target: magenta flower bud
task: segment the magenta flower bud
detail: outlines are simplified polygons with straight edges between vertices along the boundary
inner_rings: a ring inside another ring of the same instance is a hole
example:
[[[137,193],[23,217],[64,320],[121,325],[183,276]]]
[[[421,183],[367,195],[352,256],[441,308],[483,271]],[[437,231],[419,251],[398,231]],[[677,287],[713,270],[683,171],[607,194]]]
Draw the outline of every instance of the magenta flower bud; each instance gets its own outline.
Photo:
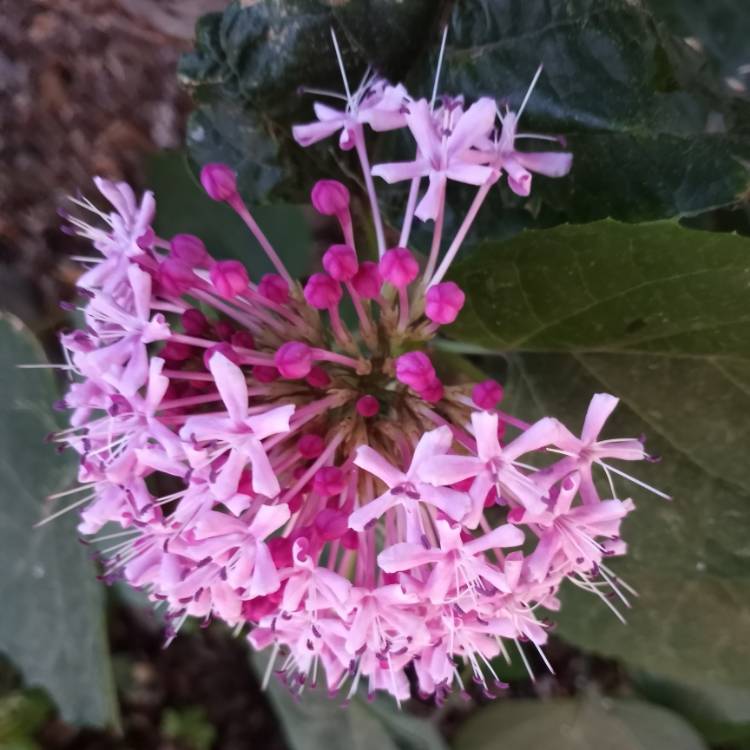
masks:
[[[273,382],[279,378],[279,373],[276,367],[260,365],[256,365],[251,368],[252,376],[260,383],[264,383],[264,384]]]
[[[307,383],[312,387],[320,389],[326,388],[330,384],[331,380],[327,372],[321,366],[313,366],[310,371],[306,379]]]
[[[262,276],[258,285],[258,292],[267,299],[277,304],[284,304],[288,302],[289,296],[289,286],[285,279],[277,274],[266,274]]]
[[[378,267],[377,263],[370,261],[363,261],[359,266],[359,268],[352,280],[352,285],[359,296],[365,299],[376,299],[380,294],[383,281]]]
[[[322,437],[313,433],[302,435],[299,440],[297,446],[300,453],[305,459],[311,460],[320,456],[324,450],[325,442]]]
[[[145,231],[136,241],[136,245],[142,250],[147,251],[153,249],[156,239],[156,235],[152,227],[148,227]]]
[[[425,314],[432,321],[439,324],[449,324],[455,321],[465,302],[465,295],[458,285],[453,282],[443,282],[429,288],[426,293]]]
[[[489,410],[494,408],[503,398],[503,388],[497,381],[489,379],[475,385],[472,390],[472,400],[477,407],[484,410]]]
[[[203,312],[195,308],[189,308],[182,313],[181,319],[182,327],[187,335],[196,336],[203,336],[209,329],[209,322]]]
[[[231,322],[224,320],[219,320],[214,325],[214,333],[220,340],[229,342],[236,329],[234,327]]]
[[[212,356],[217,352],[222,354],[234,364],[239,365],[241,360],[229,343],[223,342],[205,350],[203,356],[204,367],[208,370],[210,369],[209,364]]]
[[[209,163],[202,168],[200,176],[200,180],[203,187],[211,199],[218,201],[227,201],[237,194],[237,186],[235,172],[228,166],[221,163]]]
[[[415,351],[404,354],[397,358],[396,363],[396,377],[399,381],[408,385],[416,391],[420,392],[429,386],[436,378],[435,370],[428,356],[422,352]]]
[[[249,280],[248,275],[244,266],[241,262],[234,260],[218,261],[211,267],[210,274],[210,278],[213,285],[221,296],[227,298],[232,298],[248,290]]]
[[[349,210],[350,194],[347,188],[340,181],[324,179],[316,182],[311,191],[311,200],[314,207],[318,213],[328,216],[338,216]]]
[[[282,377],[289,379],[297,379],[306,377],[311,369],[313,360],[311,348],[306,344],[302,342],[293,341],[283,344],[276,352],[274,358],[275,365]]]
[[[316,472],[313,482],[313,488],[315,492],[323,497],[331,497],[339,495],[346,486],[346,476],[340,468],[333,466],[328,466],[320,469]]]
[[[180,260],[168,258],[158,266],[158,281],[162,289],[168,294],[176,296],[180,296],[195,286],[198,280],[192,270],[191,266]]]
[[[380,261],[379,266],[380,273],[383,279],[397,288],[403,288],[407,286],[415,279],[419,272],[419,265],[411,252],[406,248],[400,247],[396,247],[386,251]]]
[[[208,265],[210,261],[210,257],[202,240],[195,235],[187,234],[178,234],[173,237],[170,242],[170,257],[183,262],[192,267],[204,267]]]
[[[255,343],[253,335],[247,331],[239,330],[241,331],[236,331],[231,335],[230,344],[234,347],[249,349],[255,349]]]
[[[336,244],[329,247],[323,257],[323,265],[325,269],[332,278],[337,281],[343,282],[352,281],[358,270],[358,263],[356,254],[353,248],[348,245],[342,244]]]
[[[356,409],[359,414],[364,417],[367,418],[375,416],[380,410],[380,403],[373,395],[366,395],[361,397],[360,397],[356,403]]]
[[[167,341],[159,353],[159,356],[166,361],[181,362],[190,358],[193,354],[193,347],[185,343],[173,341]]]
[[[310,306],[320,310],[328,309],[337,305],[341,299],[342,295],[341,287],[339,283],[326,273],[316,273],[310,277],[304,289],[304,295],[306,300]]]
[[[441,382],[435,376],[426,386],[418,390],[419,395],[426,401],[433,403],[440,401],[443,397],[444,393],[444,388]]]
[[[317,514],[315,521],[315,527],[322,540],[327,541],[338,539],[348,533],[348,514],[333,508],[325,508]]]

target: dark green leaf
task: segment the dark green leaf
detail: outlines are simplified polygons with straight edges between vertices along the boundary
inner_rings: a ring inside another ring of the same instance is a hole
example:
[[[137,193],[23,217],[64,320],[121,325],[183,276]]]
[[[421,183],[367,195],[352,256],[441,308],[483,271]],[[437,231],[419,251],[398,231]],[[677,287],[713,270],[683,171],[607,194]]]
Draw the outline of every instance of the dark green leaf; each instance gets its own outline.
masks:
[[[517,750],[705,750],[706,746],[694,730],[676,715],[663,709],[636,701],[612,700],[592,696],[579,701],[561,699],[552,701],[526,700],[500,701],[481,709],[462,726],[454,743],[456,750],[493,750],[499,746]]]
[[[58,456],[42,442],[46,434],[60,428],[52,417],[51,404],[59,396],[51,372],[44,369],[20,370],[18,364],[44,364],[46,360],[34,340],[15,318],[0,318],[0,337],[3,351],[0,384],[4,396],[0,412],[0,476],[2,519],[0,526],[0,598],[4,604],[0,624],[0,648],[22,672],[27,684],[45,687],[59,707],[63,718],[74,723],[102,725],[116,723],[116,709],[104,623],[103,592],[84,548],[77,542],[75,513],[68,514],[37,530],[32,527],[44,516],[43,497],[68,488],[74,483],[76,462],[72,456]],[[63,498],[55,508],[63,507],[71,498]]]
[[[576,0],[564,3],[530,3],[523,0],[466,0],[454,7],[444,68],[446,89],[474,97],[485,93],[518,106],[537,66],[543,61],[545,69],[525,112],[523,130],[557,132],[565,135],[575,158],[571,175],[561,180],[537,178],[535,192],[574,221],[587,221],[606,216],[635,221],[700,212],[708,208],[733,202],[748,186],[748,173],[737,157],[748,152],[748,140],[730,135],[744,126],[746,137],[748,122],[738,123],[728,104],[717,99],[712,81],[702,80],[701,58],[678,39],[669,35],[638,4],[622,0]],[[413,77],[414,88],[425,89],[432,75],[434,58]]]
[[[746,746],[750,745],[750,688],[730,687],[703,681],[696,683],[681,683],[643,672],[634,675],[635,684],[640,694],[652,702],[659,704],[680,714],[692,724],[709,742],[717,744],[744,742]]]
[[[410,716],[406,711],[400,711],[391,699],[379,697],[370,703],[356,694],[346,709],[342,708],[343,697],[330,698],[324,688],[306,688],[299,699],[293,698],[291,692],[272,676],[268,686],[268,695],[292,750],[448,750],[436,728],[427,721]],[[252,663],[259,678],[264,675],[267,665],[267,655],[254,653]]]
[[[750,443],[750,427],[743,415],[750,413],[750,239],[689,230],[669,221],[637,226],[606,221],[524,233],[505,243],[487,244],[456,268],[455,277],[467,292],[467,308],[454,332],[461,339],[497,350],[512,351],[508,392],[512,410],[528,419],[552,413],[574,428],[581,422],[590,396],[600,390],[616,394],[624,400],[610,427],[611,435],[647,435],[649,450],[663,458],[659,464],[634,466],[633,473],[675,497],[668,503],[632,485],[619,484],[621,492],[632,492],[639,508],[627,521],[623,532],[631,547],[628,556],[612,565],[640,594],[622,627],[603,604],[577,590],[568,590],[560,621],[562,634],[582,647],[625,658],[628,662],[677,678],[741,684],[750,668],[750,646],[742,635],[750,625],[750,544],[746,528],[750,483],[745,467]]]

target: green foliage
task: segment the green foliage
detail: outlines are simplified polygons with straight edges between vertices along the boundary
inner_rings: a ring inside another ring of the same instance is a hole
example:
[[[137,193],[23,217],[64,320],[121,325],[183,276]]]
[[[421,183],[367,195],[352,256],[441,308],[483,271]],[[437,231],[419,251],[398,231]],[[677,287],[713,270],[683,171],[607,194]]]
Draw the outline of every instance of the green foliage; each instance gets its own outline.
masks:
[[[216,730],[199,706],[179,709],[167,709],[162,716],[161,729],[164,736],[175,741],[188,750],[210,750],[216,738]]]
[[[0,317],[0,339],[2,343],[2,365],[0,369],[0,387],[4,395],[0,409],[0,563],[0,600],[4,601],[0,627],[0,648],[21,671],[27,684],[42,686],[56,702],[63,718],[71,722],[100,725],[116,723],[117,717],[104,624],[103,593],[85,549],[76,541],[76,517],[71,513],[37,530],[33,527],[49,510],[42,505],[45,495],[70,488],[75,480],[75,459],[55,455],[51,448],[43,446],[44,435],[59,428],[51,413],[50,405],[59,395],[51,370],[17,368],[20,364],[45,365],[46,359],[31,335],[16,318]],[[71,499],[65,497],[53,508],[60,508]]]
[[[500,701],[479,711],[462,726],[454,743],[455,750],[493,750],[499,747],[506,747],[515,750],[705,750],[706,746],[698,734],[676,715],[661,708],[637,701],[603,699],[597,696],[588,696],[581,700],[563,699],[548,701],[528,700]]]
[[[0,696],[0,746],[5,750],[35,750],[39,747],[33,738],[52,714],[53,708],[45,693],[40,690],[32,690],[22,691],[16,690]]]
[[[612,435],[648,435],[648,449],[663,459],[658,464],[639,466],[632,472],[675,497],[669,503],[623,481],[620,492],[633,494],[639,509],[626,521],[624,535],[630,545],[628,556],[611,566],[640,592],[624,628],[602,603],[577,590],[566,591],[559,632],[576,644],[676,678],[742,685],[750,668],[750,649],[743,634],[750,625],[747,519],[750,485],[744,466],[750,440],[747,415],[750,411],[750,318],[748,314],[750,239],[689,230],[669,221],[635,226],[608,221],[524,233],[508,242],[486,244],[456,268],[454,276],[467,293],[467,308],[452,333],[458,338],[509,354],[509,409],[529,419],[552,413],[573,427],[581,421],[592,392],[605,391],[619,395],[623,401],[611,425]]]
[[[347,708],[342,710],[341,698],[331,700],[324,688],[306,687],[301,697],[297,700],[272,674],[268,687],[268,695],[291,750],[448,750],[436,727],[426,720],[413,717],[406,711],[398,711],[393,699],[377,696],[373,701],[365,700],[361,694],[355,694]],[[252,662],[257,675],[262,678],[268,665],[267,654],[253,653]]]

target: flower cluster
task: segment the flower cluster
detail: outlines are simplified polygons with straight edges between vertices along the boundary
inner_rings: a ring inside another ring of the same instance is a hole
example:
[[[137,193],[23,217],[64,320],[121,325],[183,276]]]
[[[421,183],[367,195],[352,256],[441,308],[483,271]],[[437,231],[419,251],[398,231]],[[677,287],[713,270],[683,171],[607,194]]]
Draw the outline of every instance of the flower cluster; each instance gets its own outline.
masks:
[[[443,279],[491,186],[505,175],[514,192],[528,195],[532,172],[560,176],[570,169],[570,153],[532,153],[516,150],[518,111],[501,113],[489,97],[465,107],[462,98],[412,99],[404,89],[369,74],[356,92],[347,90],[343,112],[316,103],[317,122],[294,128],[294,138],[304,146],[338,132],[341,149],[354,149],[362,166],[378,247],[370,261],[353,224],[349,190],[339,181],[321,180],[312,189],[312,205],[339,226],[342,240],[325,251],[323,269],[301,282],[293,279],[238,193],[234,174],[226,165],[207,164],[200,177],[208,196],[235,209],[277,270],[254,280],[239,261],[217,260],[195,235],[158,236],[152,228],[155,206],[150,192],[138,200],[127,184],[95,180],[114,210],[99,211],[88,200],[77,201],[101,219],[100,229],[71,216],[72,225],[103,257],[84,259],[89,269],[78,280],[86,326],[61,338],[74,379],[60,407],[72,410],[71,426],[54,437],[80,454],[79,485],[54,497],[72,497],[80,513],[80,533],[100,547],[107,581],[122,577],[165,608],[173,635],[188,617],[216,618],[248,632],[255,649],[272,648],[271,664],[295,693],[324,673],[328,690],[352,695],[360,682],[404,700],[412,690],[439,698],[462,680],[461,662],[488,693],[499,683],[490,662],[514,643],[528,642],[541,651],[550,626],[536,611],[558,609],[557,591],[565,579],[609,602],[611,592],[626,599],[605,558],[626,551],[618,529],[634,504],[616,497],[610,460],[646,459],[640,439],[599,440],[599,434],[618,399],[601,393],[593,397],[580,438],[551,417],[530,425],[500,410],[503,388],[492,379],[470,386],[445,383],[434,367],[429,344],[441,326],[454,322],[465,300],[461,288]],[[407,127],[414,137],[417,157],[409,162],[369,166],[364,126],[379,131]],[[373,178],[412,180],[399,239],[381,220]],[[451,244],[441,253],[446,187],[451,179],[477,186],[477,196]],[[408,245],[413,217],[435,221],[431,253],[423,265]],[[611,494],[602,500],[591,472],[596,468],[608,478]],[[356,331],[346,324],[340,312],[345,295],[356,313]]]

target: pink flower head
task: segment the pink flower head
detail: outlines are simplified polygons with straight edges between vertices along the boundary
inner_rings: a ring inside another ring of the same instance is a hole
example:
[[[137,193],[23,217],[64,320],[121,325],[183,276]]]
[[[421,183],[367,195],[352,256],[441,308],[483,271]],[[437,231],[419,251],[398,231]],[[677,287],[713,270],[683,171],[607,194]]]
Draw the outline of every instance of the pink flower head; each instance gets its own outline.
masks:
[[[292,341],[284,344],[278,349],[275,355],[274,363],[279,372],[283,377],[291,379],[297,379],[305,377],[311,371],[313,358],[311,348],[306,344],[302,342]]]
[[[317,309],[322,310],[334,307],[338,304],[342,296],[342,291],[338,282],[328,274],[324,273],[315,273],[309,279],[304,290],[305,298],[309,305]]]
[[[323,257],[323,266],[330,276],[335,280],[341,282],[347,282],[352,280],[357,273],[358,269],[357,257],[354,249],[347,245],[341,244],[337,244],[329,247]]]
[[[206,247],[202,240],[195,235],[187,234],[177,234],[170,241],[170,256],[175,259],[193,267],[203,267],[207,266],[210,260]]]
[[[365,299],[376,299],[380,294],[383,281],[377,264],[371,261],[365,261],[360,264],[357,272],[352,280],[352,286],[361,297]]]
[[[289,285],[284,278],[277,274],[266,274],[262,276],[258,285],[258,292],[264,297],[277,304],[287,304],[289,297]]]
[[[400,289],[404,288],[414,281],[419,271],[419,266],[413,255],[407,248],[400,247],[396,247],[386,251],[380,261],[379,270],[381,277],[395,287]]]
[[[319,180],[314,184],[311,194],[311,201],[316,211],[321,214],[327,216],[341,216],[345,214],[349,211],[350,199],[350,194],[348,189],[340,182],[336,180]]]
[[[396,376],[399,381],[408,385],[418,392],[428,387],[436,378],[435,370],[428,356],[424,352],[416,351],[401,355],[396,361]]]
[[[249,280],[247,272],[243,264],[238,261],[230,260],[216,262],[211,268],[210,273],[211,282],[221,296],[227,298],[232,298],[242,294],[247,291],[249,284]]]

